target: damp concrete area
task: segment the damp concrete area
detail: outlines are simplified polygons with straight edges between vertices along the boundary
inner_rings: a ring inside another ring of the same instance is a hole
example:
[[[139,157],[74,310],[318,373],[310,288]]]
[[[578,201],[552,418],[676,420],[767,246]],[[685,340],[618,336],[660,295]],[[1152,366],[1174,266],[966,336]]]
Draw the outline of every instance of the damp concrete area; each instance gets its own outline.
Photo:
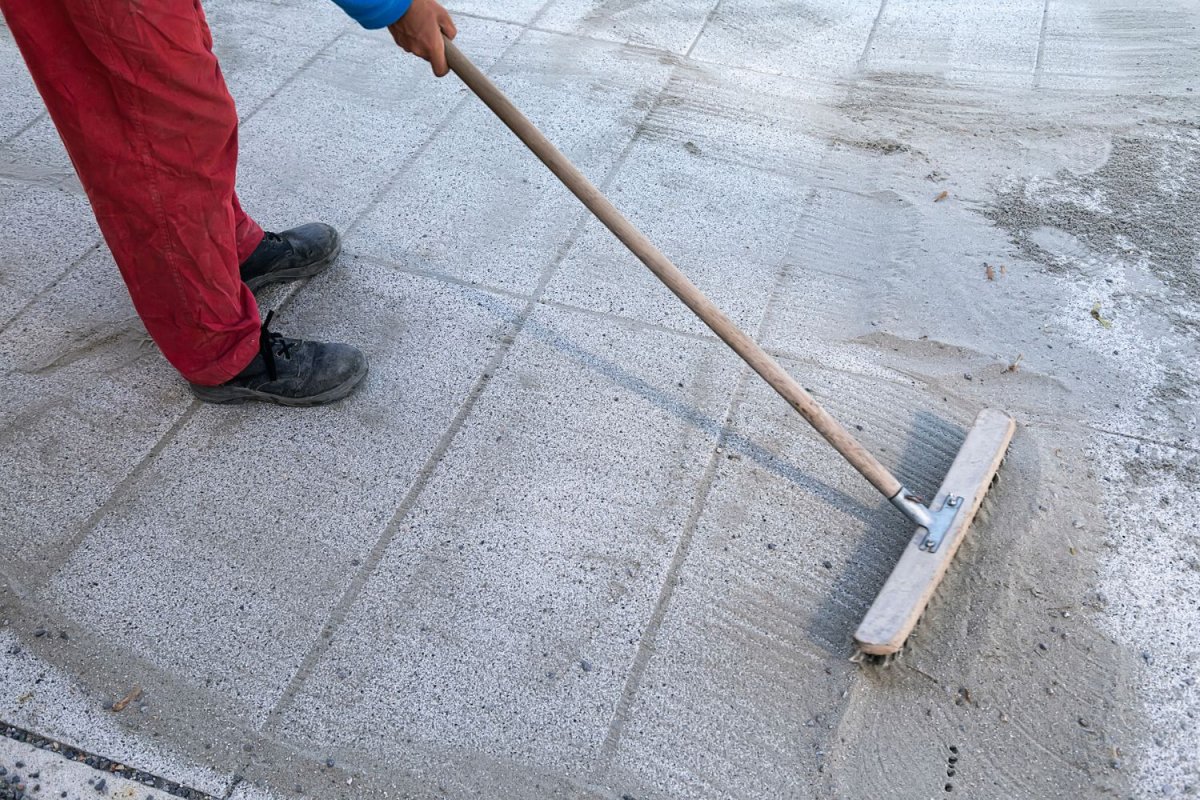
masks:
[[[241,204],[270,231],[320,219],[341,229],[345,249],[330,271],[259,294],[281,333],[356,343],[373,365],[364,386],[345,402],[318,409],[201,405],[158,352],[135,313],[82,190],[7,29],[0,27],[0,703],[3,776],[38,771],[42,796],[248,800],[388,798],[764,798],[1181,798],[1200,795],[1200,9],[1194,0],[532,0],[452,2],[461,48],[703,290],[917,494],[933,494],[981,408],[1006,409],[1019,423],[998,481],[904,651],[888,664],[856,660],[852,633],[914,533],[909,524],[605,230],[454,76],[436,81],[427,66],[320,0],[208,0],[206,12],[239,116]]]

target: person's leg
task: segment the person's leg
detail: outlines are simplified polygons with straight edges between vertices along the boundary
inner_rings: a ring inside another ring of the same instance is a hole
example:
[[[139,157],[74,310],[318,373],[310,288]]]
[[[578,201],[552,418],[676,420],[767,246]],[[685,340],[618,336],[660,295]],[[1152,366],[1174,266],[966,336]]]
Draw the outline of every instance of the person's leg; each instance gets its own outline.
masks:
[[[145,326],[168,360],[193,384],[218,385],[238,374],[259,353],[260,321],[253,294],[239,276],[239,250],[262,231],[244,216],[240,227],[234,188],[237,153],[237,115],[219,68],[202,10],[197,0],[158,0],[148,3],[113,0],[0,0],[0,5],[91,202],[95,215]]]
[[[264,231],[249,215],[245,213],[235,192],[232,197],[232,207],[235,225],[235,237],[238,263],[241,264],[247,261],[262,241],[265,235]]]

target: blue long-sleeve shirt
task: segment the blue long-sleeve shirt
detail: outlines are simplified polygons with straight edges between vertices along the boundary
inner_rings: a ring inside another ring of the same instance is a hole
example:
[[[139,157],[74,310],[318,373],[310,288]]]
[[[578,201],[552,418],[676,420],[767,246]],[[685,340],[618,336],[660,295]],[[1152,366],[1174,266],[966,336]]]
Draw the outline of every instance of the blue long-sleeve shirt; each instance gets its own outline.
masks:
[[[395,22],[407,12],[413,0],[334,0],[342,9],[365,28],[376,29],[385,27]]]

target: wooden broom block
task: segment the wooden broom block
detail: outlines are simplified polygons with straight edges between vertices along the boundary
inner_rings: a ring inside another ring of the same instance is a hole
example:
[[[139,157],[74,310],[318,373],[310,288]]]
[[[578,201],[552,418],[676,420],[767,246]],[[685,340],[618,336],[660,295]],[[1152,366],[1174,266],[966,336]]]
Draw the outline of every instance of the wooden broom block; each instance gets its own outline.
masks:
[[[930,507],[941,508],[946,496],[964,497],[964,505],[935,553],[923,552],[920,547],[925,535],[924,529],[918,529],[858,628],[854,637],[861,651],[875,655],[890,655],[899,651],[918,621],[963,540],[1002,461],[1015,429],[1015,422],[1007,414],[993,409],[984,409],[977,417]]]

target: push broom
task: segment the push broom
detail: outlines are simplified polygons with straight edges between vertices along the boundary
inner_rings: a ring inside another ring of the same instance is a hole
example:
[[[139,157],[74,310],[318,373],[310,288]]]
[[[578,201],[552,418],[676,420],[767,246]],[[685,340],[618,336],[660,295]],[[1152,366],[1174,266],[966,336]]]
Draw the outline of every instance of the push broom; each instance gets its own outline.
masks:
[[[925,506],[776,362],[759,344],[743,332],[700,291],[650,240],[628,221],[586,177],[585,177],[449,39],[445,43],[448,66],[630,251],[785,400],[870,483],[918,529],[854,635],[858,648],[865,654],[884,657],[899,652],[920,617],[964,537],[1000,465],[1014,431],[1014,421],[1004,412],[990,409],[981,410],[931,504]]]

